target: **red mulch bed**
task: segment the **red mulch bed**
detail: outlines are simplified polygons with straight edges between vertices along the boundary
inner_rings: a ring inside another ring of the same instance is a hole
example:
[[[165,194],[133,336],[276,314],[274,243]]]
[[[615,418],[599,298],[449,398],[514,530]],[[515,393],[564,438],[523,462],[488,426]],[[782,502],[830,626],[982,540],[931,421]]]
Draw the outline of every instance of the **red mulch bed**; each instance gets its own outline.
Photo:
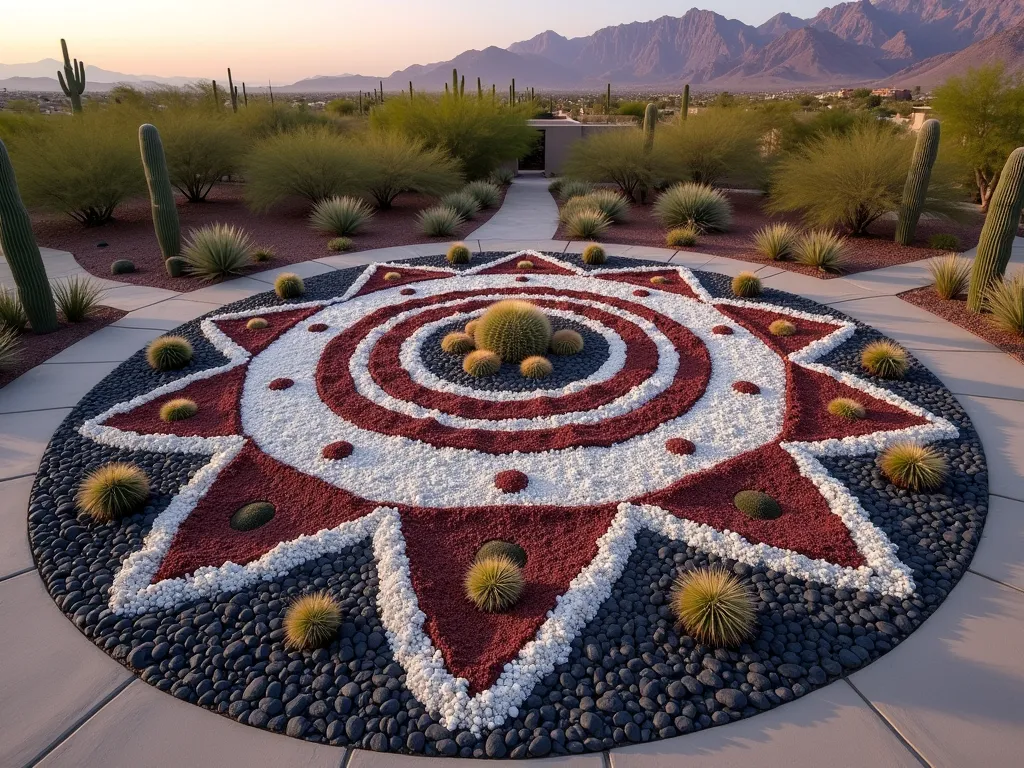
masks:
[[[75,324],[62,322],[57,330],[49,334],[37,335],[27,332],[21,336],[20,354],[16,363],[12,368],[0,372],[0,387],[5,386],[32,368],[48,360],[60,352],[105,326],[118,320],[127,313],[121,310],[102,306],[97,308],[88,320]]]
[[[1024,364],[1024,337],[999,329],[987,316],[976,314],[968,310],[965,297],[948,300],[941,299],[930,286],[899,294],[899,298],[934,314],[982,338]]]
[[[984,218],[979,213],[967,224],[941,220],[923,220],[918,227],[916,245],[908,247],[898,245],[893,241],[897,221],[880,221],[872,224],[870,236],[850,238],[845,275],[921,260],[935,256],[936,252],[928,247],[928,239],[935,234],[952,234],[960,238],[963,250],[971,249],[977,244]],[[772,264],[780,268],[826,279],[839,276],[789,262],[771,262],[758,255],[752,247],[753,234],[769,223],[786,222],[802,228],[801,218],[795,215],[771,216],[762,209],[767,198],[759,194],[730,191],[728,196],[734,208],[733,228],[729,233],[703,235],[696,246],[687,250],[761,264]],[[628,221],[611,227],[602,239],[619,244],[665,247],[666,229],[654,218],[652,207],[635,205]],[[561,226],[555,238],[570,239]]]
[[[65,216],[41,216],[34,219],[33,226],[40,245],[70,252],[87,271],[96,276],[128,283],[158,287],[184,292],[195,290],[209,284],[192,277],[172,278],[166,274],[155,237],[148,199],[136,199],[117,208],[115,221],[101,227],[87,228]],[[277,254],[271,261],[255,265],[250,273],[332,255],[326,246],[331,237],[312,229],[308,222],[308,205],[297,202],[277,207],[267,214],[255,214],[242,201],[243,185],[227,183],[216,186],[204,203],[190,204],[179,198],[178,209],[184,238],[190,229],[216,223],[234,224],[248,232],[256,245],[273,247]],[[422,235],[414,217],[419,211],[434,204],[435,200],[421,195],[405,194],[398,197],[392,209],[378,212],[353,240],[352,252],[387,247],[439,241]],[[496,208],[480,212],[475,219],[463,225],[454,239],[462,238],[496,213]],[[136,264],[136,273],[111,276],[110,265],[118,259],[129,259]]]

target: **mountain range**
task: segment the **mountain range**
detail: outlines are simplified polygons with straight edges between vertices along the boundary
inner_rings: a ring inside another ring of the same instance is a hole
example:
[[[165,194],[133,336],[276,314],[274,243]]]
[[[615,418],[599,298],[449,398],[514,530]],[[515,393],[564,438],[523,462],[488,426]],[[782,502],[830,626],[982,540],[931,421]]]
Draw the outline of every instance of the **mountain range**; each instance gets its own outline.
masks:
[[[761,90],[880,83],[928,87],[969,66],[1000,60],[1016,71],[1024,71],[1024,0],[855,0],[822,9],[815,17],[804,20],[783,12],[757,27],[694,7],[681,16],[610,26],[586,36],[569,38],[550,30],[508,46],[466,51],[447,61],[412,66],[385,76],[342,75],[312,77],[274,90],[297,93],[368,91],[383,84],[386,91],[406,90],[410,81],[417,90],[440,91],[450,80],[453,67],[466,76],[468,90],[474,91],[478,76],[487,91],[493,83],[503,93],[514,77],[519,88],[595,89],[610,81],[618,88],[673,87],[684,81],[706,90]],[[30,65],[0,65],[0,86],[11,87],[3,77],[52,78],[52,90],[60,90],[53,75],[60,64],[49,59]],[[125,75],[89,67],[86,75],[94,84],[119,82],[181,84],[188,79]]]

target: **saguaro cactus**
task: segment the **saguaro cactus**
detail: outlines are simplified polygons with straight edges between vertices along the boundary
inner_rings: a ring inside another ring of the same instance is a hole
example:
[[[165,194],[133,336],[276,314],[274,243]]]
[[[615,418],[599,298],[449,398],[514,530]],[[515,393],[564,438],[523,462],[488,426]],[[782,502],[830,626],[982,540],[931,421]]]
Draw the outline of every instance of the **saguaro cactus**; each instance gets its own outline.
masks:
[[[32,232],[29,216],[21,200],[15,175],[5,145],[0,140],[0,246],[13,275],[21,303],[35,333],[47,333],[56,330],[58,323],[55,305],[39,249]]]
[[[512,101],[514,104],[516,97],[515,78],[512,78],[511,87]]]
[[[216,80],[212,80],[212,90],[214,105],[219,108],[221,105],[218,95],[217,85]]]
[[[413,82],[409,80],[409,91],[410,101],[412,101],[414,97]]]
[[[478,100],[482,100],[483,98],[482,82],[480,76],[477,79],[477,90]]]
[[[608,83],[606,89],[606,110],[605,114],[610,116],[611,112],[611,83]]]
[[[229,94],[233,112],[237,113],[238,107],[238,91],[237,87],[233,85],[233,81],[230,67],[227,69],[229,88]]]
[[[460,98],[464,97],[465,85],[465,77],[466,76],[462,75],[460,81],[459,90],[459,94]]]
[[[918,137],[911,165],[905,185],[896,234],[896,242],[902,245],[912,244],[927,195],[933,167],[938,155],[940,138],[940,122],[933,119],[924,122]]]
[[[656,104],[649,102],[646,106],[643,120],[644,148],[647,153],[653,149],[655,130],[658,119],[658,112]]]
[[[57,72],[60,85],[65,95],[70,99],[73,113],[80,113],[82,109],[81,96],[85,89],[86,82],[84,61],[80,62],[75,58],[73,65],[70,58],[65,40],[61,38],[61,44],[64,63],[64,72]]]
[[[690,85],[688,82],[684,87],[681,108],[681,120],[687,120],[689,110],[690,98]]]
[[[457,96],[459,92],[459,79],[458,72],[457,68],[453,68],[452,73],[452,93]]]
[[[243,99],[243,103],[247,108],[248,101],[245,82],[243,80],[242,87]]]
[[[1008,157],[991,201],[979,242],[973,266],[968,295],[968,308],[974,312],[981,312],[985,296],[991,284],[1003,276],[1012,253],[1012,247],[1024,205],[1024,148],[1018,148]]]
[[[379,81],[380,91],[380,102],[383,103],[384,101],[383,81],[381,80]]]
[[[156,127],[150,124],[143,124],[139,130],[140,147],[145,174],[150,194],[152,214],[156,235],[164,260],[180,255],[180,225],[161,139]]]

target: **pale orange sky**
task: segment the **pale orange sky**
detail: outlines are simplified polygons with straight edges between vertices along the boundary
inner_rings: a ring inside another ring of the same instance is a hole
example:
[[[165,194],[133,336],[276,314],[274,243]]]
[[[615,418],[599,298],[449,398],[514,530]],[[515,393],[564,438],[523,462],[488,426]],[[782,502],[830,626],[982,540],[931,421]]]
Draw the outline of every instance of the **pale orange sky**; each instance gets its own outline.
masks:
[[[684,13],[691,3],[660,0],[626,3],[615,0],[519,0],[504,3],[476,0],[385,0],[381,2],[322,0],[173,0],[156,3],[137,0],[0,0],[0,62],[10,64],[60,57],[59,38],[67,37],[71,55],[106,69],[132,74],[220,78],[229,65],[239,80],[285,83],[313,75],[349,72],[381,76],[413,64],[447,60],[466,49],[508,45],[550,28],[568,36],[588,34],[603,26]],[[693,0],[693,4],[751,23],[760,23],[781,10],[809,17],[825,4],[825,0],[776,0],[762,3],[748,0]]]

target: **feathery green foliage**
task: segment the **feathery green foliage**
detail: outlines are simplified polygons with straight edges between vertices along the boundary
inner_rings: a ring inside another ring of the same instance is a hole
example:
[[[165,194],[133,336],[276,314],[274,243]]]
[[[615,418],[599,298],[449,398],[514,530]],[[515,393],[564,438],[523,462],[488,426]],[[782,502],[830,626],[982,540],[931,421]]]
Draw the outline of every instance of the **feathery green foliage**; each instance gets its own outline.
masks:
[[[686,571],[675,582],[671,595],[671,607],[683,629],[700,644],[717,647],[736,647],[752,638],[756,624],[756,613],[754,599],[749,589],[742,584],[737,577],[719,566]]]
[[[95,310],[104,291],[99,285],[89,278],[78,276],[74,276],[55,282],[52,287],[55,302],[58,309],[68,322],[77,323],[86,320]]]
[[[669,188],[656,199],[653,207],[655,215],[665,228],[692,227],[700,233],[719,232],[728,231],[732,223],[732,206],[726,197],[719,191],[707,185],[695,183],[680,183]]]
[[[426,209],[417,214],[417,219],[424,234],[429,237],[448,237],[453,236],[458,228],[466,221],[455,208],[438,205]]]
[[[292,602],[286,610],[283,622],[285,647],[294,650],[309,650],[327,645],[335,636],[341,624],[341,608],[337,601],[325,591],[301,596]]]
[[[628,219],[631,206],[629,201],[623,194],[607,189],[599,189],[585,196],[574,198],[568,202],[576,204],[580,200],[589,207],[594,207],[601,211],[614,223],[622,223]]]
[[[513,183],[515,176],[515,172],[511,169],[507,167],[499,167],[490,173],[487,178],[490,182],[500,187],[507,187]]]
[[[753,239],[755,248],[759,255],[772,261],[786,260],[792,257],[799,237],[798,233],[794,227],[784,223],[774,223],[766,226],[754,234]]]
[[[336,196],[319,201],[315,204],[309,218],[312,226],[323,232],[343,237],[349,237],[353,235],[375,215],[373,209],[360,198],[347,196]]]
[[[862,367],[868,372],[881,378],[895,380],[904,378],[910,367],[909,357],[904,349],[893,342],[885,340],[881,340],[867,344],[862,351],[861,358]]]
[[[502,555],[496,555],[476,560],[471,566],[465,578],[465,589],[467,597],[479,610],[492,613],[504,612],[512,608],[521,597],[524,587],[524,580],[521,568],[509,557]]]
[[[439,200],[439,206],[455,209],[464,220],[472,220],[480,210],[480,205],[475,196],[465,191],[451,192]]]
[[[501,200],[501,190],[494,184],[487,181],[480,180],[468,183],[462,190],[475,198],[481,210],[485,210],[493,208],[497,206]]]
[[[888,447],[879,457],[879,464],[883,473],[894,485],[915,492],[927,492],[936,490],[942,486],[948,474],[948,464],[944,456],[931,446],[923,446],[913,442],[901,442]]]
[[[239,134],[237,122],[223,113],[194,107],[165,110],[154,114],[151,119],[160,131],[171,184],[190,202],[203,202],[215,184],[238,169],[247,143]]]
[[[846,241],[835,232],[827,230],[813,230],[806,233],[798,239],[793,249],[793,255],[796,261],[804,265],[816,268],[821,271],[837,273],[843,270],[846,256]]]
[[[361,139],[359,145],[365,166],[361,180],[364,189],[380,209],[389,209],[398,195],[405,192],[419,193],[435,197],[457,190],[463,182],[458,163],[444,150],[436,147],[428,148],[422,140],[391,131],[372,132]]]
[[[1019,273],[1012,278],[1004,280],[991,284],[985,298],[985,306],[991,314],[991,319],[1000,329],[1024,337],[1024,273]]]
[[[641,201],[663,176],[666,163],[665,154],[656,142],[651,151],[646,151],[644,134],[639,130],[620,129],[601,132],[585,140],[574,143],[562,169],[567,176],[595,183],[613,183],[629,199]],[[567,199],[567,181],[559,192],[563,199]]]
[[[117,462],[103,465],[89,473],[80,485],[76,498],[77,504],[80,510],[98,522],[106,522],[116,520],[141,511],[150,493],[149,479],[143,470],[133,464]]]
[[[188,265],[189,272],[204,280],[210,280],[240,273],[252,263],[251,256],[252,244],[248,234],[232,225],[214,224],[191,231],[182,253]]]
[[[726,180],[743,185],[757,186],[763,176],[765,163],[759,144],[764,132],[755,115],[742,110],[713,107],[691,116],[686,120],[666,127],[660,132],[655,151],[660,146],[666,164],[661,173],[668,178],[719,187]]]
[[[950,300],[962,294],[967,289],[970,277],[971,267],[971,261],[955,253],[950,253],[931,259],[928,263],[928,268],[933,280],[933,286],[937,294],[944,300]]]
[[[498,302],[487,309],[477,322],[474,332],[474,340],[479,349],[494,352],[505,362],[518,363],[528,357],[538,355],[543,356],[551,342],[552,332],[550,321],[540,308],[528,302],[514,299]]]
[[[154,340],[147,346],[146,353],[147,362],[154,369],[160,371],[168,371],[181,369],[191,361],[193,354],[193,349],[191,345],[185,338],[178,336],[163,336]]]
[[[0,332],[13,331],[17,333],[25,332],[28,322],[28,317],[15,290],[10,290],[5,286],[0,285]]]

